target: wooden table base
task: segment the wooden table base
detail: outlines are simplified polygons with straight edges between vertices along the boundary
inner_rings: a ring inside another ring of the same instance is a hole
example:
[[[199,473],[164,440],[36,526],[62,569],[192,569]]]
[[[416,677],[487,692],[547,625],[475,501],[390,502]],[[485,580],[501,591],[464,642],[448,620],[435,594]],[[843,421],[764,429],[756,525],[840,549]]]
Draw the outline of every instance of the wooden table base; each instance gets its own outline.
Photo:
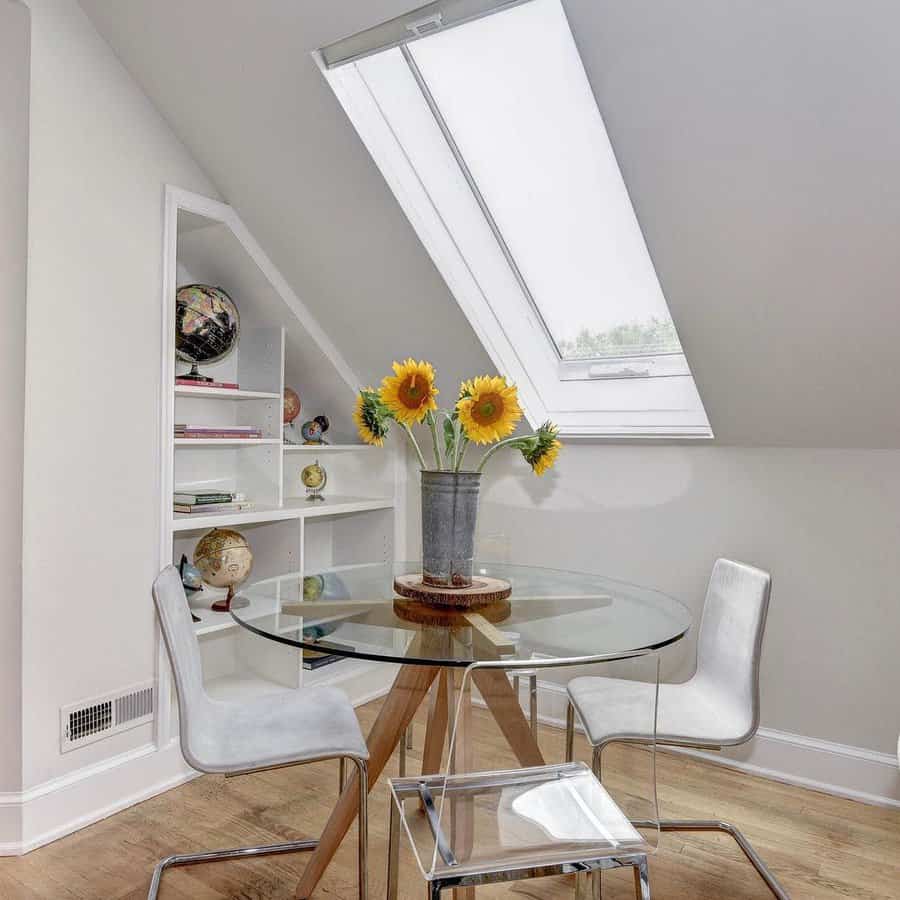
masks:
[[[455,709],[455,697],[451,698],[448,669],[427,665],[402,665],[367,738],[369,753],[369,790],[374,786],[420,705],[437,678],[437,690],[430,706],[423,755],[423,771],[429,774],[439,771],[450,717]],[[507,676],[501,670],[481,669],[474,672],[475,684],[522,766],[526,767],[544,765],[544,759]],[[357,814],[359,785],[358,776],[355,771],[348,781],[309,861],[295,892],[295,900],[308,900]],[[462,705],[459,727],[467,732],[457,739],[453,765],[456,771],[468,771],[471,766],[471,697],[469,689]],[[460,810],[454,820],[455,832],[463,847],[472,839],[470,815]],[[457,900],[472,900],[475,889],[464,888],[454,891]],[[457,670],[457,677],[461,678],[462,670]]]

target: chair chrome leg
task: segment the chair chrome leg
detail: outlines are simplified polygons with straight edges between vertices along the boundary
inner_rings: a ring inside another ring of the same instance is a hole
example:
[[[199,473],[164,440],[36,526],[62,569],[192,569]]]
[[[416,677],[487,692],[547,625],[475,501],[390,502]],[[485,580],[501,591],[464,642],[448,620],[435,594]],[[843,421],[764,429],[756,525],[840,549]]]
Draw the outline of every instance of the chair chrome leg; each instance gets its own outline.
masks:
[[[338,795],[342,794],[346,781],[346,760],[342,757],[339,761],[339,776]]]
[[[386,896],[387,900],[397,900],[398,890],[398,877],[400,830],[400,812],[392,794],[389,798],[390,809],[387,878],[387,885]]]
[[[736,842],[774,896],[780,900],[790,900],[789,895],[780,884],[757,853],[750,843],[736,827],[727,822],[715,820],[660,820],[660,831],[718,831],[730,835]]]
[[[368,825],[367,820],[368,798],[368,772],[366,760],[354,757],[350,757],[357,767],[359,779],[358,841],[358,862],[359,900],[367,900],[368,888]]]
[[[565,762],[572,762],[574,754],[574,707],[570,701],[567,705],[566,722]]]
[[[154,870],[148,894],[148,900],[156,900],[163,872],[169,868],[199,864],[230,859],[260,856],[312,850],[319,844],[315,839],[265,845],[169,856],[158,863]]]
[[[432,881],[427,886],[427,900],[440,900],[441,892],[441,886],[440,882]]]
[[[635,895],[636,900],[651,900],[649,880],[649,870],[646,856],[642,856],[635,864],[633,868],[634,877]]]
[[[398,751],[399,755],[398,766],[399,777],[406,777],[407,771],[407,745],[406,734],[402,735],[398,744]]]

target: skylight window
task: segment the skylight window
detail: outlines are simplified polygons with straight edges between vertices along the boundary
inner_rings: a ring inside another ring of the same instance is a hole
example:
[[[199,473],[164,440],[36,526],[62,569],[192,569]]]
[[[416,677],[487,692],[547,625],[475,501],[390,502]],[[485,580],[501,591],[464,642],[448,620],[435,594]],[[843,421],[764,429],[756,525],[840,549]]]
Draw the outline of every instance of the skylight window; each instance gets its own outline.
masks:
[[[518,380],[531,424],[552,416],[567,434],[633,434],[709,436],[709,426],[560,0],[445,0],[324,49],[318,54],[324,73],[499,370]]]

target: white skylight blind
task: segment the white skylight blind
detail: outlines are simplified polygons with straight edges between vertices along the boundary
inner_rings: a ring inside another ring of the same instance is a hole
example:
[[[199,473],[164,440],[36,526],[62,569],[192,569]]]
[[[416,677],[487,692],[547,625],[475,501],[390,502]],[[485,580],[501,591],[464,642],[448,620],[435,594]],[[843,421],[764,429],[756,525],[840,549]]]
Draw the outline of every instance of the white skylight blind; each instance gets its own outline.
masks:
[[[543,320],[562,358],[681,350],[662,292],[566,18],[558,3],[536,0],[411,44],[409,50],[505,240]]]
[[[485,0],[446,0],[321,50],[317,57],[333,89],[499,370],[519,382],[524,407],[532,425],[552,417],[566,434],[709,436],[710,429],[560,0],[529,0],[519,3]]]

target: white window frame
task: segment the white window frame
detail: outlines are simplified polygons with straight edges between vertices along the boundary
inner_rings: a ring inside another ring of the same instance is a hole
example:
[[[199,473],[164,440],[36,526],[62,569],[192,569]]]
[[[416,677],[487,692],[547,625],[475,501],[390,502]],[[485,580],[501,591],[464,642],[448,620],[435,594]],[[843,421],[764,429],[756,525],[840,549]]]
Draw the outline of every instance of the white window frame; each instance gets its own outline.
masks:
[[[453,11],[473,4],[460,0],[445,0],[372,30],[380,44],[371,49],[362,34],[314,53],[315,60],[497,369],[517,383],[523,409],[532,428],[550,418],[566,437],[605,437],[710,438],[712,431],[683,353],[593,360],[562,360],[467,170],[422,83],[416,82],[422,94],[410,94],[403,106],[406,134],[389,121],[355,62],[378,53],[381,65],[401,67],[400,56],[416,76],[415,62],[404,44],[418,38],[422,22],[449,27],[474,16],[454,20]],[[481,14],[518,3],[480,0]],[[403,40],[404,26],[411,37]],[[420,143],[428,152],[418,152]]]

